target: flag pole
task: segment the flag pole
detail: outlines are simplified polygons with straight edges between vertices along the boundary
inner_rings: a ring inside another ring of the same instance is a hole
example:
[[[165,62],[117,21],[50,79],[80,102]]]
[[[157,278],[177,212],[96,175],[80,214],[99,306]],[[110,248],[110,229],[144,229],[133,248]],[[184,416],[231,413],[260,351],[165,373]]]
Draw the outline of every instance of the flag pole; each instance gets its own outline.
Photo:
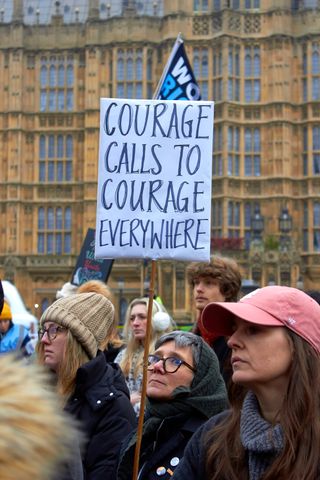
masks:
[[[160,92],[160,89],[163,82],[166,76],[172,60],[174,57],[178,49],[183,42],[183,40],[181,32],[179,32],[179,33],[176,40],[166,64],[153,96],[153,99],[157,99]]]
[[[138,475],[139,465],[140,452],[142,437],[142,433],[144,418],[145,403],[146,397],[147,375],[148,359],[150,342],[151,332],[152,313],[153,305],[154,291],[156,268],[156,261],[152,259],[151,270],[151,274],[149,292],[149,296],[147,316],[147,322],[146,335],[144,345],[143,370],[143,374],[141,395],[140,412],[138,421],[137,434],[137,438],[134,457],[133,470],[132,480],[136,480]]]

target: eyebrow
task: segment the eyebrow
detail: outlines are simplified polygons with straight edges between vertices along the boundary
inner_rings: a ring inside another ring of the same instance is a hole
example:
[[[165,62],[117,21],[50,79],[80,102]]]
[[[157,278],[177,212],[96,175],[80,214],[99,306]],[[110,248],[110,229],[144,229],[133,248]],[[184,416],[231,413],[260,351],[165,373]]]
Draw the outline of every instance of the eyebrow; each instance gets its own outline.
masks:
[[[178,352],[174,351],[169,351],[167,357],[165,358],[172,357],[176,357],[180,359],[181,360],[186,361]],[[161,349],[159,349],[153,353],[155,354],[153,355],[161,355],[163,356]]]

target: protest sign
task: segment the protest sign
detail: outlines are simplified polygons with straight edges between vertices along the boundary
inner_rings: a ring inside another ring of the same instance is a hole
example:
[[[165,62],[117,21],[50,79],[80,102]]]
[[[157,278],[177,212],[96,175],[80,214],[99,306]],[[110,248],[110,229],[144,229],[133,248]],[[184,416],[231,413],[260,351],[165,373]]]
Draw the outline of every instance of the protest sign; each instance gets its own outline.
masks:
[[[95,254],[97,258],[135,258],[197,260],[209,261],[210,257],[210,224],[212,156],[213,118],[214,102],[205,102],[145,100],[101,99],[100,136]]]
[[[90,280],[98,280],[107,282],[109,276],[112,268],[113,260],[109,260],[95,259],[94,255],[95,239],[95,230],[90,228],[89,227],[79,255],[76,264],[72,277],[71,283],[78,286]]]

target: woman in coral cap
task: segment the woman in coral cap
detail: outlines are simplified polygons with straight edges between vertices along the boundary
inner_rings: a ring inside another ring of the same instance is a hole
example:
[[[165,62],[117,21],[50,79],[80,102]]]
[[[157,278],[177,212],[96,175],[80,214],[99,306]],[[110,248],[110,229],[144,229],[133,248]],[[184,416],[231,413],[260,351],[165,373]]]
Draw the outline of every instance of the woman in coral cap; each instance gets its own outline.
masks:
[[[203,312],[202,321],[206,328],[227,337],[227,343],[231,350],[232,379],[235,389],[231,397],[231,410],[211,419],[194,435],[186,449],[184,458],[175,473],[174,480],[196,479],[217,480],[315,480],[320,478],[320,360],[320,305],[305,293],[297,289],[283,286],[269,286],[254,291],[236,303],[209,303]]]

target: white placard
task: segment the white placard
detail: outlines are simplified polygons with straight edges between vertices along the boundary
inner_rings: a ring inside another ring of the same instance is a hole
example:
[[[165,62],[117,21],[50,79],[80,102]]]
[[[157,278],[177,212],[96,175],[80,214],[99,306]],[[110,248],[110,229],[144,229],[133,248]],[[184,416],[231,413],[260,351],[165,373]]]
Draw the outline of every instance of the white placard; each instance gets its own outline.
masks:
[[[136,100],[114,99],[101,98],[99,165],[98,180],[95,254],[97,258],[129,258],[172,259],[210,261],[210,221],[211,199],[212,154],[214,102],[193,101]]]

